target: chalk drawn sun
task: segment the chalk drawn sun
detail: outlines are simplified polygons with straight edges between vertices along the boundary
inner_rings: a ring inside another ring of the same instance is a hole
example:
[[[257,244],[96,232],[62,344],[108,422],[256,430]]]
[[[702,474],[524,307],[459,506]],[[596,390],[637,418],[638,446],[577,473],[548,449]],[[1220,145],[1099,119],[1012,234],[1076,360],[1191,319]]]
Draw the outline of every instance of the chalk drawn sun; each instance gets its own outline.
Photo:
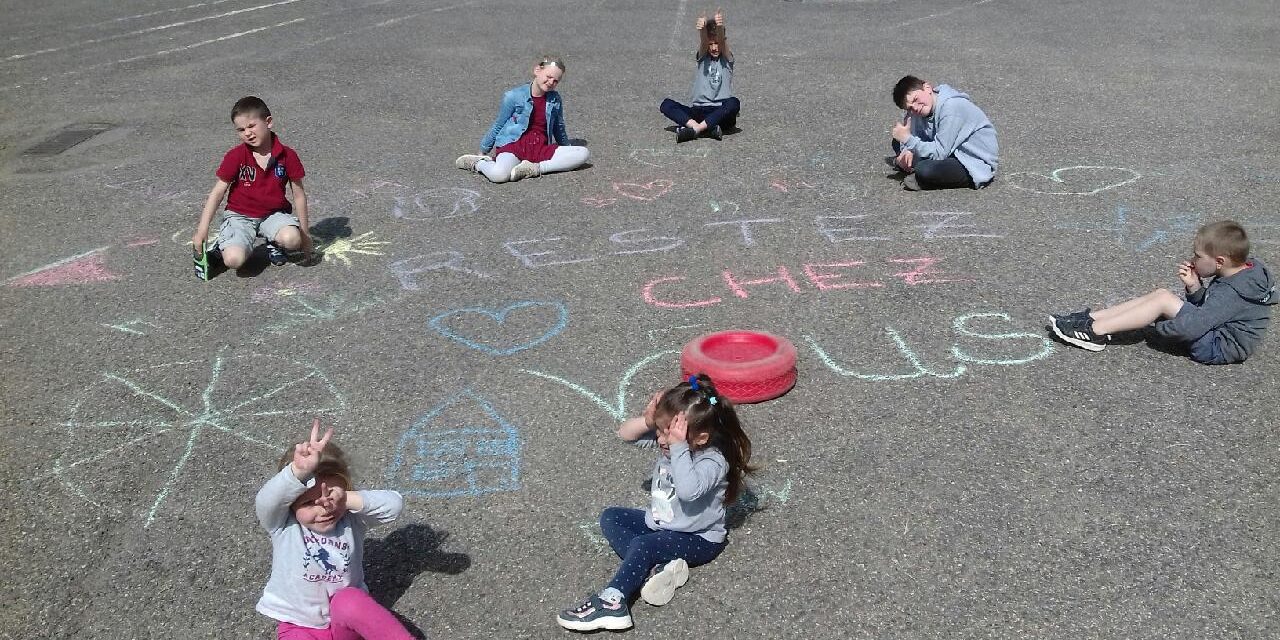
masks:
[[[318,247],[318,251],[323,255],[323,260],[339,262],[348,267],[352,265],[351,254],[380,256],[385,255],[379,249],[390,242],[374,240],[371,231],[352,238],[336,238]]]
[[[324,372],[314,366],[279,355],[232,352],[225,347],[211,358],[168,363],[122,372],[106,371],[77,397],[66,421],[62,452],[46,477],[55,477],[65,490],[110,513],[142,518],[146,529],[164,514],[179,510],[165,503],[193,499],[192,478],[213,476],[213,469],[240,449],[270,465],[313,416],[327,421],[346,411],[346,401]],[[263,478],[244,479],[245,486],[223,487],[227,495],[252,495],[253,486]],[[201,500],[211,497],[204,488]]]

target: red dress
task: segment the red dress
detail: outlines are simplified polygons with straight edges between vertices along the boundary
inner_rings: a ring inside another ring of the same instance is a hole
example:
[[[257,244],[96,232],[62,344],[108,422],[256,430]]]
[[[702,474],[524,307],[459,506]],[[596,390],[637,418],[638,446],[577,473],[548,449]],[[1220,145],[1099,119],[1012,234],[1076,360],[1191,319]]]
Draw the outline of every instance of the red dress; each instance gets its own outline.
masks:
[[[496,149],[494,158],[501,153],[513,153],[518,159],[533,162],[541,162],[552,158],[558,145],[548,143],[546,135],[546,96],[532,97],[533,109],[529,117],[529,126],[519,139]]]

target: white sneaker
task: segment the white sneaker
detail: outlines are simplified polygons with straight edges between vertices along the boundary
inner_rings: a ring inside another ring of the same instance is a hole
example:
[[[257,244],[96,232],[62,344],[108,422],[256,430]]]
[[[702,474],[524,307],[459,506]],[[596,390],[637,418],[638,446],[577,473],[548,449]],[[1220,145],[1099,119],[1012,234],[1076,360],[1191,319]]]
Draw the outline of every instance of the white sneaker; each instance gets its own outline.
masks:
[[[687,583],[689,576],[689,568],[687,563],[683,558],[678,558],[669,562],[659,571],[650,577],[642,587],[641,596],[644,601],[653,606],[663,606],[672,600],[676,589]]]
[[[510,175],[510,181],[516,181],[530,177],[536,177],[540,175],[540,167],[538,163],[527,161],[522,161],[512,169]]]
[[[455,166],[459,169],[471,171],[475,171],[475,166],[479,161],[488,158],[484,155],[470,154],[459,156],[455,162]]]

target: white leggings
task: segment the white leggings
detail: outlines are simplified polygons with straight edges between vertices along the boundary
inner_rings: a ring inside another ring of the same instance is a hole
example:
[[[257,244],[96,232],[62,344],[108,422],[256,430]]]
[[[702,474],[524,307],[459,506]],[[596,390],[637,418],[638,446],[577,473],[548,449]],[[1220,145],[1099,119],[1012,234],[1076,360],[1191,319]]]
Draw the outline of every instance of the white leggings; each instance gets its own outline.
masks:
[[[538,163],[542,174],[572,170],[581,166],[587,162],[590,154],[586,146],[558,146],[551,159]],[[509,181],[511,171],[521,161],[513,154],[505,152],[500,154],[493,160],[481,160],[475,164],[476,170],[481,173],[492,182],[499,183]]]

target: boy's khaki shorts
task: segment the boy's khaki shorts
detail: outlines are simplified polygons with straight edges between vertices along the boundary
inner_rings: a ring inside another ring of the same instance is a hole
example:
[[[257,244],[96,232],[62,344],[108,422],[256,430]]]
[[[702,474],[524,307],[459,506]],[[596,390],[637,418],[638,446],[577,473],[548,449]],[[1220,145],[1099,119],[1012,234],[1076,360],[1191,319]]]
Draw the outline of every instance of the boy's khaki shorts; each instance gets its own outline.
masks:
[[[218,233],[217,248],[221,250],[229,246],[239,246],[248,251],[252,249],[257,236],[261,236],[272,242],[278,232],[288,226],[299,227],[300,223],[297,217],[291,213],[281,211],[273,213],[265,218],[253,218],[230,211],[225,211]]]

